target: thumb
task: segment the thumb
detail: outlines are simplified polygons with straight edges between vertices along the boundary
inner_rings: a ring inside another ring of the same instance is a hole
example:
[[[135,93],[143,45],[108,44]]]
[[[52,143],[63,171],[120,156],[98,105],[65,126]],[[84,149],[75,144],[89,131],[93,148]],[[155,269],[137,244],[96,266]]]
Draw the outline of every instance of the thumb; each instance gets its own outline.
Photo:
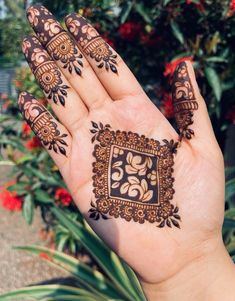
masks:
[[[174,106],[174,112],[176,120],[177,127],[179,131],[179,142],[183,139],[191,139],[194,135],[196,139],[199,137],[208,139],[209,137],[215,138],[205,102],[203,98],[200,93],[198,85],[196,81],[195,75],[191,61],[184,61],[179,63],[175,70],[173,78],[172,87],[172,95]]]

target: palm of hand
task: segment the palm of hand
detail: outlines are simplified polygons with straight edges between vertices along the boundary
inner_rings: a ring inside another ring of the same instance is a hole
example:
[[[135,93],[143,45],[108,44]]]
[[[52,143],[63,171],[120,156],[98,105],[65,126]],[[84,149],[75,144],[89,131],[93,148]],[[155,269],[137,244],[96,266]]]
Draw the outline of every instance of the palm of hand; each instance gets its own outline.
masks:
[[[147,282],[158,282],[168,279],[196,258],[214,249],[219,240],[223,215],[223,160],[212,130],[204,102],[198,90],[191,63],[187,62],[190,79],[186,83],[192,85],[199,108],[194,114],[192,126],[196,136],[191,140],[183,139],[177,152],[174,156],[174,171],[172,175],[175,179],[174,186],[175,193],[171,203],[179,208],[180,222],[180,229],[167,227],[159,228],[155,225],[146,221],[142,224],[132,221],[128,222],[122,218],[100,219],[96,221],[89,218],[89,212],[91,201],[95,202],[92,164],[95,160],[93,155],[94,147],[91,130],[93,122],[97,123],[108,124],[115,130],[137,133],[160,142],[164,139],[177,141],[178,135],[162,114],[151,102],[142,90],[134,77],[118,55],[113,53],[110,49],[99,37],[96,31],[81,18],[73,15],[66,18],[67,27],[79,42],[79,26],[89,27],[90,32],[83,31],[82,38],[86,38],[85,34],[90,34],[89,39],[99,41],[106,58],[98,67],[90,54],[84,51],[83,47],[77,43],[84,56],[83,69],[83,78],[76,75],[70,76],[73,69],[80,75],[78,64],[71,66],[80,50],[74,46],[74,58],[66,64],[71,67],[67,71],[63,64],[66,58],[60,61],[58,57],[58,48],[55,62],[51,60],[43,45],[53,58],[55,43],[58,34],[61,42],[65,38],[65,47],[72,44],[67,35],[57,24],[50,28],[50,37],[53,41],[52,47],[48,47],[47,33],[38,17],[49,19],[49,24],[55,23],[54,18],[38,5],[28,10],[28,18],[35,31],[43,35],[43,39],[39,41],[35,38],[26,38],[23,43],[23,51],[52,106],[61,123],[48,116],[44,108],[24,92],[20,97],[19,102],[20,108],[24,116],[58,165],[78,207],[98,234]],[[42,133],[37,125],[39,118],[44,121],[52,127],[54,135],[66,134],[55,141],[43,140],[46,132]],[[47,91],[49,85],[42,80],[50,80],[50,69],[55,72],[59,85],[64,81],[64,86],[54,86],[51,93]],[[41,59],[44,67],[49,66],[48,76],[40,76],[40,70]],[[40,62],[34,51],[40,54]],[[98,71],[104,67],[106,61],[106,70]],[[60,95],[56,95],[54,91],[59,91]],[[63,148],[57,146],[62,142]],[[107,65],[107,54],[110,61]],[[66,145],[66,158],[60,152],[65,154]],[[53,97],[49,96],[53,92]],[[65,103],[65,94],[67,98]]]
[[[195,258],[204,254],[203,244],[208,244],[207,251],[212,250],[214,246],[209,244],[212,240],[216,245],[223,217],[223,187],[221,183],[223,179],[223,161],[220,153],[216,145],[211,143],[206,139],[197,138],[190,143],[183,142],[175,157],[174,175],[175,181],[174,187],[175,191],[173,203],[177,204],[182,221],[180,224],[181,230],[168,228],[160,229],[146,222],[142,225],[132,222],[128,222],[118,219],[112,219],[98,222],[90,220],[87,214],[90,207],[90,201],[93,197],[92,164],[94,158],[92,154],[94,146],[91,142],[91,122],[102,120],[103,124],[109,124],[114,128],[137,133],[144,133],[148,137],[161,141],[162,139],[177,140],[177,133],[144,94],[139,96],[130,96],[119,102],[113,102],[92,112],[88,118],[83,122],[83,126],[75,132],[70,159],[62,172],[69,188],[73,193],[74,199],[83,214],[88,217],[88,221],[99,235],[138,272],[141,277],[151,282],[157,282],[169,277]],[[147,257],[152,259],[147,261]],[[153,269],[154,265],[158,269]]]

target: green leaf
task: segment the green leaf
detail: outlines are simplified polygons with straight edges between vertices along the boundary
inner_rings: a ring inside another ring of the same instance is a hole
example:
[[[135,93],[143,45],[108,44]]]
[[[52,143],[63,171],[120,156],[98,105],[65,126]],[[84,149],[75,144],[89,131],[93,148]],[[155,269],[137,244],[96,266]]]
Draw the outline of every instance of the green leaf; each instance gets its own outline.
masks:
[[[226,247],[227,251],[228,251],[230,256],[234,256],[235,254],[235,242],[233,241],[229,243]]]
[[[27,190],[25,189],[28,184],[29,186],[29,183],[27,182],[20,182],[22,183],[18,183],[13,185],[8,186],[7,189],[8,191],[12,192],[16,191],[18,195],[21,194],[21,195],[27,192]]]
[[[172,20],[170,24],[172,29],[173,34],[178,41],[182,44],[184,43],[184,37],[180,29],[178,24],[173,21]]]
[[[51,185],[53,186],[57,186],[59,185],[57,180],[52,177],[54,176],[50,176],[46,174],[43,174],[42,171],[36,169],[31,167],[31,172],[37,177],[41,180],[46,182],[46,183]]]
[[[205,59],[207,63],[208,62],[212,63],[210,62],[219,63],[227,63],[228,61],[228,59],[221,57],[216,56],[213,56],[209,57]]]
[[[17,164],[22,164],[28,161],[30,161],[34,159],[36,157],[31,154],[27,154],[23,156],[17,160],[16,161]]]
[[[152,21],[150,17],[149,18],[150,13],[149,12],[146,8],[146,6],[142,3],[137,3],[136,1],[135,8],[136,12],[138,12],[141,17],[148,23],[151,23]]]
[[[12,298],[16,298],[22,300],[22,297],[26,298],[27,297],[33,297],[38,299],[48,297],[58,297],[62,295],[72,295],[76,296],[79,301],[78,296],[94,298],[92,300],[103,301],[105,300],[101,299],[97,296],[83,289],[70,286],[62,285],[42,285],[40,286],[34,286],[23,288],[10,292],[3,294],[0,295],[0,300],[3,301],[10,301],[14,299]]]
[[[126,1],[121,12],[121,16],[120,21],[122,23],[126,22],[127,19],[130,13],[133,6],[133,1]]]
[[[88,289],[92,292],[98,296],[103,297],[104,295],[109,298],[120,298],[120,296],[115,288],[112,284],[101,272],[94,270],[84,263],[83,263],[71,256],[65,254],[61,252],[49,249],[44,247],[31,245],[32,246],[22,246],[14,248],[20,250],[27,251],[37,255],[46,254],[48,257],[49,262],[58,267],[61,268],[75,277],[76,277],[84,288]]]
[[[13,166],[16,164],[12,161],[7,160],[3,161],[0,161],[0,167],[1,165],[4,166]]]
[[[126,299],[131,301],[136,300],[136,301],[140,300],[143,301],[143,299],[137,294],[135,289],[129,279],[124,269],[120,260],[117,255],[106,247],[106,246],[96,235],[81,224],[70,219],[70,217],[64,214],[58,207],[54,206],[51,210],[62,224],[69,229],[87,250],[100,266]]]
[[[57,247],[58,251],[62,251],[61,252],[63,251],[67,241],[68,241],[69,238],[68,235],[63,235],[63,236],[59,238],[59,243],[58,241]]]
[[[147,301],[147,300],[144,294],[143,290],[137,277],[133,270],[129,267],[129,265],[124,262],[123,261],[123,266],[127,274],[130,281],[133,285],[135,287],[136,291],[141,298],[143,298],[140,300],[146,301]]]
[[[220,101],[222,93],[222,91],[220,79],[215,69],[211,67],[206,67],[205,70],[205,74],[209,84],[210,85],[215,96],[218,102],[219,101]]]
[[[225,211],[225,218],[234,219],[235,221],[235,208],[232,208]]]
[[[11,139],[3,138],[5,137],[1,138],[0,139],[0,145],[3,144],[10,145],[16,149],[24,153],[26,150],[22,143],[18,140],[17,142],[17,140],[12,138]]]
[[[10,115],[1,114],[0,117],[0,123],[7,121],[12,119],[12,116]]]
[[[234,219],[226,218],[225,217],[223,225],[223,229],[234,229],[235,227],[235,220]]]
[[[231,80],[223,82],[222,81],[221,88],[223,92],[226,91],[231,90],[235,88],[235,82],[234,80]]]
[[[86,296],[79,296],[79,300],[77,296],[69,295],[63,295],[61,296],[56,297],[52,298],[51,297],[47,298],[44,298],[40,300],[43,301],[96,301],[92,298],[94,297]],[[114,301],[118,301],[116,298]],[[110,298],[109,301],[112,301]],[[104,301],[104,299],[102,300]],[[121,299],[120,301],[122,301]]]
[[[225,199],[228,200],[233,196],[235,195],[235,178],[232,179],[226,182],[225,191]]]
[[[34,213],[34,204],[31,194],[28,194],[25,198],[24,200],[22,213],[26,221],[29,225],[32,224]]]
[[[226,167],[225,169],[225,173],[226,177],[228,177],[234,174],[235,174],[235,166],[231,166],[233,167]]]
[[[167,6],[171,1],[172,0],[163,0],[163,6]]]
[[[40,189],[38,189],[34,191],[35,196],[36,200],[42,203],[47,204],[53,204],[53,200],[52,202],[51,197],[47,192]]]

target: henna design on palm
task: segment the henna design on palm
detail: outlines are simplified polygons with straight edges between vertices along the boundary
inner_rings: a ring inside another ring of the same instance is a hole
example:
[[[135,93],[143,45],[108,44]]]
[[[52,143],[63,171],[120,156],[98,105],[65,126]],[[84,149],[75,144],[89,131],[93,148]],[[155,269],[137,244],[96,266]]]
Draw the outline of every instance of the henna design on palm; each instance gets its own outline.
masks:
[[[27,17],[30,24],[36,33],[39,39],[42,44],[47,50],[53,59],[62,63],[64,69],[68,69],[70,73],[76,72],[76,74],[81,75],[81,67],[83,67],[83,63],[82,60],[83,56],[75,43],[69,36],[52,14],[44,7],[40,5],[35,5],[30,7],[27,11]]]
[[[72,13],[65,18],[65,22],[68,29],[78,42],[81,46],[84,52],[98,63],[97,66],[99,68],[105,68],[108,72],[109,68],[112,72],[117,73],[118,71],[116,66],[118,62],[116,61],[117,55],[113,53],[113,51],[111,48],[103,39],[98,33],[95,28],[90,25],[86,20],[86,19],[81,16],[77,15],[76,13]]]
[[[97,203],[91,202],[91,208],[89,211],[89,217],[96,220],[100,218],[107,219],[107,214],[116,218],[120,217],[128,221],[132,220],[141,224],[147,221],[151,223],[157,223],[160,228],[166,226],[170,227],[174,226],[180,228],[178,210],[178,208],[169,202],[173,199],[174,192],[173,185],[174,178],[173,177],[174,154],[176,154],[178,144],[173,141],[163,140],[163,144],[156,140],[147,138],[145,136],[130,132],[118,131],[113,131],[109,125],[98,124],[92,121],[93,127],[90,132],[93,134],[92,141],[95,145],[93,155],[95,158],[93,165],[93,191]]]
[[[174,74],[173,81],[173,92],[172,92],[174,104],[174,110],[177,126],[180,132],[179,141],[181,141],[183,137],[188,138],[186,139],[191,139],[194,134],[193,130],[188,127],[193,124],[193,115],[194,115],[193,111],[198,109],[198,104],[194,93],[193,88],[188,72],[187,65],[185,62],[181,62],[177,67]]]
[[[65,147],[68,146],[65,140],[68,134],[61,134],[55,121],[53,121],[54,119],[47,109],[36,100],[35,100],[33,96],[24,92],[20,94],[18,102],[20,111],[21,111],[23,116],[26,121],[30,126],[35,134],[40,140],[43,145],[49,150],[53,150],[54,152],[59,153],[58,152],[66,156],[66,151]]]
[[[61,73],[56,65],[54,61],[52,61],[48,54],[44,49],[36,37],[32,36],[29,36],[23,39],[22,45],[22,49],[27,61],[39,84],[45,93],[48,99],[53,101],[55,104],[60,103],[64,106],[65,104],[65,98],[67,95],[67,89],[70,87],[62,83]]]

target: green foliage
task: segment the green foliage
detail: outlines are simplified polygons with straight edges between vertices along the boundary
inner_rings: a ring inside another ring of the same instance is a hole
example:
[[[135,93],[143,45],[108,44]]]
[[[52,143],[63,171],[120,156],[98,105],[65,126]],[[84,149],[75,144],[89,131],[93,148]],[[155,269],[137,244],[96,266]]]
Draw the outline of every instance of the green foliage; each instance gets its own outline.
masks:
[[[114,46],[130,67],[154,103],[164,110],[166,106],[163,95],[170,93],[170,72],[177,59],[183,57],[189,57],[193,60],[200,88],[206,99],[215,132],[222,149],[225,141],[227,125],[235,120],[229,120],[228,115],[235,104],[235,71],[233,67],[235,62],[235,15],[230,9],[230,1],[210,0],[194,0],[190,5],[184,0],[138,1],[132,0],[123,1],[107,0],[84,0],[58,1],[43,0],[39,1],[46,6],[60,19],[70,12],[75,10],[87,17],[96,27],[108,42]],[[138,282],[134,273],[112,252],[98,239],[84,221],[74,204],[66,205],[62,198],[57,197],[58,189],[66,189],[57,168],[42,147],[34,141],[32,132],[22,131],[23,122],[18,110],[15,99],[6,99],[7,113],[0,117],[0,144],[7,156],[7,160],[0,162],[1,165],[6,164],[13,167],[10,177],[15,177],[15,183],[8,184],[8,190],[16,193],[23,201],[22,213],[27,223],[33,223],[33,211],[40,208],[46,231],[53,230],[55,234],[55,240],[58,250],[73,254],[86,250],[100,268],[95,273],[89,266],[59,252],[47,250],[40,247],[27,247],[21,248],[36,254],[42,252],[53,258],[53,264],[62,265],[66,263],[66,269],[78,280],[80,289],[62,286],[33,287],[6,294],[3,300],[10,300],[15,296],[30,296],[44,300],[100,300],[92,295],[98,291],[101,300],[145,300]],[[0,20],[0,62],[13,63],[22,59],[20,44],[21,37],[31,31],[23,16],[24,0],[6,1],[9,13],[5,20]],[[223,237],[231,256],[235,256],[235,212],[234,208],[235,186],[235,169],[231,168],[226,171],[227,180],[226,187],[226,208]],[[20,68],[17,73],[15,83],[18,91],[28,91],[41,101],[45,102],[44,97],[28,68]],[[167,116],[174,125],[173,114]],[[14,9],[18,10],[14,16]]]
[[[20,46],[23,35],[28,33],[31,31],[27,25],[27,21],[25,19],[24,2],[26,1],[20,0],[13,0],[15,1],[7,0],[3,0],[4,4],[7,10],[7,15],[5,19],[0,20],[0,65],[3,67],[14,66],[18,64],[20,60],[24,58],[20,50]]]
[[[79,300],[116,301],[147,301],[137,278],[132,270],[114,253],[107,248],[86,223],[83,224],[74,220],[57,207],[52,205],[52,210],[58,218],[59,221],[69,230],[70,230],[92,257],[98,265],[99,269],[95,270],[85,263],[78,260],[61,252],[52,250],[44,247],[32,246],[18,247],[15,249],[27,251],[40,257],[45,259],[50,263],[70,273],[77,282],[77,286],[50,285],[36,286],[25,288],[1,295],[0,296],[1,301],[10,300],[13,298],[22,300],[22,298],[35,298],[38,300],[76,300],[75,297]]]

